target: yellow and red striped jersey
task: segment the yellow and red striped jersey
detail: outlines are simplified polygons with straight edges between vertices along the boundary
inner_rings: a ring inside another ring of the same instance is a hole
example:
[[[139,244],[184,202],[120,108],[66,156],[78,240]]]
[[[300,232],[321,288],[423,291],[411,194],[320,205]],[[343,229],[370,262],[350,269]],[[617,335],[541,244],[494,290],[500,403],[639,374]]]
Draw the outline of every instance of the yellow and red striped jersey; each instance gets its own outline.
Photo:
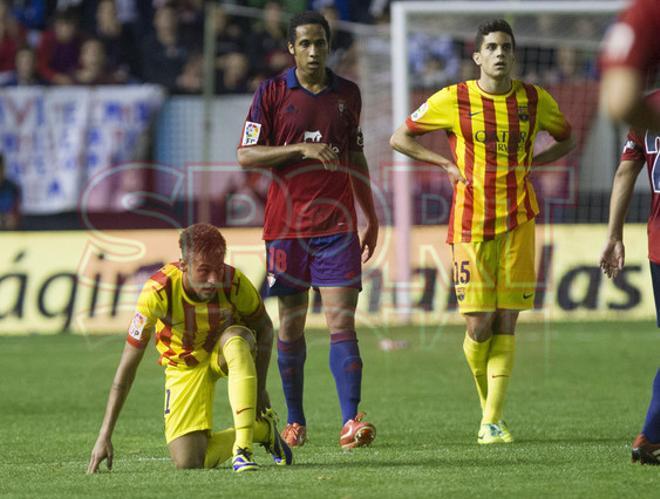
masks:
[[[535,217],[539,211],[537,199],[528,176],[532,162],[536,135],[541,130],[548,131],[558,142],[570,136],[571,128],[551,95],[540,87],[514,80],[509,93],[498,95],[490,94],[479,88],[477,81],[471,80],[446,87],[435,93],[406,120],[407,128],[416,135],[438,130],[446,130],[455,163],[469,184],[458,183],[454,191],[449,222],[447,242],[476,242],[490,239]]]
[[[178,263],[169,263],[153,274],[145,284],[139,296],[135,315],[129,327],[127,341],[135,347],[144,348],[155,331],[156,347],[160,354],[158,362],[164,366],[193,367],[207,359],[223,331],[233,324],[245,325],[244,320],[254,316],[262,311],[263,304],[259,294],[253,285],[241,271],[228,265],[224,265],[224,285],[218,289],[217,297],[208,302],[196,302],[186,292],[183,285],[183,273]]]

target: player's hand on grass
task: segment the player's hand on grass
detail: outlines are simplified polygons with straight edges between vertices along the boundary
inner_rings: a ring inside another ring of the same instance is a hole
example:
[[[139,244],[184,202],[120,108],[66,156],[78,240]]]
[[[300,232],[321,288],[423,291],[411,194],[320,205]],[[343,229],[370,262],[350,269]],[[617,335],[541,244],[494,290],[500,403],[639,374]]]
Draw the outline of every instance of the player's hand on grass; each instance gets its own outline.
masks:
[[[108,471],[112,469],[113,453],[113,448],[111,439],[100,436],[97,440],[93,449],[87,471],[88,475],[99,471],[99,467],[104,458],[107,462]]]
[[[453,187],[459,182],[464,183],[462,184],[468,185],[468,182],[461,173],[458,167],[455,164],[451,163],[444,168],[449,178]]]
[[[360,246],[361,248],[362,262],[365,263],[371,258],[375,250],[376,245],[378,237],[379,227],[377,223],[369,223],[369,224],[362,234]]]
[[[303,159],[315,159],[320,161],[325,169],[331,171],[337,171],[339,160],[338,154],[327,144],[323,143],[301,143],[300,146]]]
[[[609,240],[602,252],[600,262],[600,266],[608,277],[612,278],[616,277],[623,268],[625,263],[625,248],[623,242],[620,240]]]

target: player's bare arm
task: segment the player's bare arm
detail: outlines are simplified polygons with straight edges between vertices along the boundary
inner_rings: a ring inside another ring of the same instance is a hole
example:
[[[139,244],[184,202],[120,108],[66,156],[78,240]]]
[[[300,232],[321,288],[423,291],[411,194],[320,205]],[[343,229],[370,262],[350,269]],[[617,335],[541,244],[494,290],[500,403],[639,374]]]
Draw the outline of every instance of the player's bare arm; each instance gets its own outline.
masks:
[[[548,148],[534,157],[533,160],[533,164],[537,165],[550,163],[563,157],[576,147],[576,141],[574,135],[572,134],[566,139],[561,141],[557,141]]]
[[[111,387],[102,426],[92,452],[87,473],[93,473],[97,472],[102,461],[107,460],[108,471],[112,469],[113,449],[111,437],[123,405],[129,393],[136,374],[137,369],[144,355],[144,349],[138,348],[126,343]]]
[[[393,134],[390,139],[390,146],[395,150],[418,161],[436,165],[444,169],[453,185],[459,182],[466,184],[468,183],[458,168],[452,161],[437,153],[425,147],[418,142],[415,135],[410,131],[404,122]]]
[[[350,161],[356,173],[351,178],[352,186],[354,194],[367,220],[367,226],[360,238],[362,259],[363,263],[367,262],[373,254],[377,243],[379,228],[379,224],[375,209],[368,165],[366,158],[362,151],[354,151],[350,153]]]
[[[256,354],[255,365],[257,373],[257,418],[264,411],[270,407],[270,402],[266,387],[267,376],[271,355],[273,343],[273,324],[263,305],[258,312],[252,317],[245,319],[246,325],[256,333]]]
[[[239,148],[237,152],[237,158],[239,163],[242,167],[257,168],[267,168],[279,166],[291,161],[298,161],[302,159],[314,159],[320,161],[325,169],[333,171],[336,170],[339,159],[336,153],[328,144],[322,143],[312,143],[304,142],[296,144],[290,144],[282,146],[255,146]]]
[[[644,161],[623,160],[619,165],[615,174],[610,202],[610,210],[607,241],[600,258],[600,266],[609,278],[616,277],[623,268],[625,263],[625,248],[623,242],[623,227],[637,177],[644,166]]]

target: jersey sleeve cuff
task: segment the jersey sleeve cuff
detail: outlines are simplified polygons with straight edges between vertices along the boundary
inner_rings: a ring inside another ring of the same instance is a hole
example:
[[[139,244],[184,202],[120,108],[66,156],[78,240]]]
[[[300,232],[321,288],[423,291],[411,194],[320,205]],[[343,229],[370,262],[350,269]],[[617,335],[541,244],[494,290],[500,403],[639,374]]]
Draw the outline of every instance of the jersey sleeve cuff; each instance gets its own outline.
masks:
[[[133,336],[128,335],[126,339],[127,343],[128,343],[133,346],[140,349],[145,349],[146,345],[132,337]]]

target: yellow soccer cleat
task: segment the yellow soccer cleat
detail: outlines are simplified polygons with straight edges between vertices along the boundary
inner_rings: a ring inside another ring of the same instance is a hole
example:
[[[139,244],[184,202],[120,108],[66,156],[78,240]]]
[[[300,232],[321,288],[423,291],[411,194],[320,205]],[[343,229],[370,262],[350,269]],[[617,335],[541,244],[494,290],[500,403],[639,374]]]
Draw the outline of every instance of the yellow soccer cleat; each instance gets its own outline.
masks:
[[[504,435],[499,425],[494,423],[486,423],[481,425],[478,434],[478,438],[477,442],[481,445],[497,444],[506,443]]]
[[[259,468],[258,464],[254,461],[252,453],[250,450],[243,448],[237,448],[232,459],[232,466],[234,472],[239,473],[250,471],[255,471]]]

